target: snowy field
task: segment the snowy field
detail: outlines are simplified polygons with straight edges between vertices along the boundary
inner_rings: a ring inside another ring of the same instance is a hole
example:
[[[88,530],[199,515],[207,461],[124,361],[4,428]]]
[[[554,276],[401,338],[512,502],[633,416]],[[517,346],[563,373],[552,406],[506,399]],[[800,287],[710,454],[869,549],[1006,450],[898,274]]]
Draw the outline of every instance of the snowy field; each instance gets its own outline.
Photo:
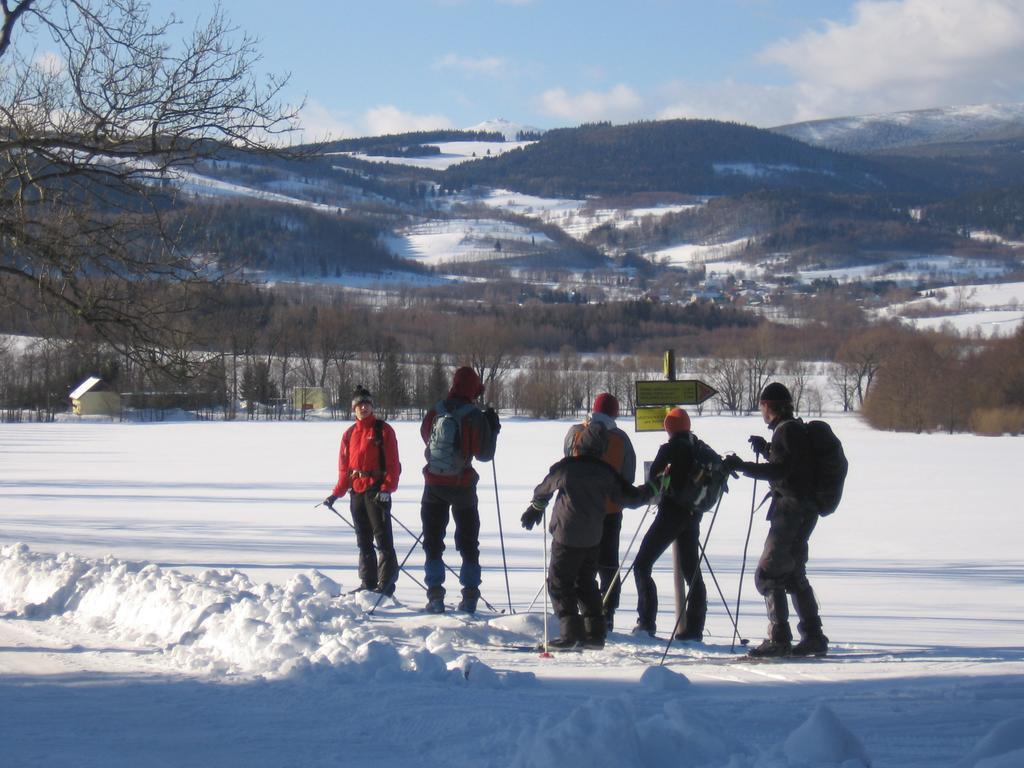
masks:
[[[505,421],[495,465],[513,614],[506,593],[491,465],[481,467],[483,596],[492,607],[477,617],[422,615],[422,554],[398,523],[395,527],[400,558],[413,549],[396,595],[372,613],[368,595],[344,595],[356,584],[354,536],[341,520],[316,504],[332,488],[341,423],[217,423],[0,425],[0,764],[7,766],[569,766],[755,768],[858,766],[1018,768],[1024,764],[1024,618],[1021,611],[1024,540],[1017,501],[1024,446],[1019,438],[875,433],[852,416],[833,419],[852,464],[841,510],[821,522],[812,540],[811,573],[832,647],[827,660],[748,663],[731,650],[733,626],[707,572],[710,607],[705,645],[672,648],[659,666],[673,620],[668,553],[659,564],[659,640],[631,638],[636,596],[630,579],[607,649],[545,659],[526,649],[542,635],[542,534],[521,530],[518,519],[548,465],[557,459],[567,422]],[[706,556],[733,611],[754,487],[751,480],[735,481],[713,522]],[[405,470],[393,511],[416,534],[422,449],[415,423],[396,424]],[[767,527],[761,512],[755,517],[739,618],[740,636],[758,642],[765,628],[764,611],[749,578]],[[696,432],[721,451],[745,449],[747,435],[764,430],[759,418],[694,417]],[[639,458],[650,460],[663,437],[659,432],[633,435]],[[642,510],[626,512],[621,549],[649,519]],[[449,531],[449,565],[459,567]],[[458,598],[449,576],[449,600]]]

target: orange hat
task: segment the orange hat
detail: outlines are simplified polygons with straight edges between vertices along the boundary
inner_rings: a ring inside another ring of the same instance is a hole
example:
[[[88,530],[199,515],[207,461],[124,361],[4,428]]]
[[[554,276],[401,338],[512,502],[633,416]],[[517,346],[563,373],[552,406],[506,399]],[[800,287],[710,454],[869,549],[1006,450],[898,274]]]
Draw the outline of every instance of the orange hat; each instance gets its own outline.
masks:
[[[686,410],[680,407],[674,407],[666,415],[663,425],[665,430],[671,435],[675,434],[679,432],[690,431],[691,425],[690,418]]]

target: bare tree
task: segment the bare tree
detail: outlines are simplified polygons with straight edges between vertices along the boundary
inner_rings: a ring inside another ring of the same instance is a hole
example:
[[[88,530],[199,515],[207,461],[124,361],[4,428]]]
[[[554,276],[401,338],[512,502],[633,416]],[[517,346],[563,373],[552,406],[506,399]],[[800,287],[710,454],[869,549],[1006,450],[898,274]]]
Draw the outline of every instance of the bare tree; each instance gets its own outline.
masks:
[[[200,289],[216,273],[210,258],[178,249],[167,212],[175,206],[176,181],[185,168],[228,147],[267,150],[276,138],[294,128],[295,111],[278,103],[286,79],[257,79],[256,67],[259,57],[255,40],[235,29],[218,7],[180,40],[172,39],[179,21],[151,21],[149,6],[142,0],[1,0],[0,7],[0,175],[0,297],[13,301],[28,294],[35,306],[62,311],[93,328],[105,340],[155,364],[191,346],[178,321],[206,294]],[[17,290],[26,283],[33,286],[31,293]]]

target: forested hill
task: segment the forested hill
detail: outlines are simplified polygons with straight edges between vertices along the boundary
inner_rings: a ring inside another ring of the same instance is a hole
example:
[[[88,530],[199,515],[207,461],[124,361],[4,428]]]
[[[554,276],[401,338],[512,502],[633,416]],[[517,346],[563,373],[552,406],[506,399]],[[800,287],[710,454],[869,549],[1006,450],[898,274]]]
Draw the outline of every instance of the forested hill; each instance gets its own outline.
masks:
[[[576,197],[653,191],[719,195],[738,194],[757,190],[796,188],[844,193],[920,194],[922,185],[873,161],[812,146],[768,131],[738,124],[707,120],[667,120],[618,126],[599,124],[549,131],[533,145],[494,157],[452,167],[445,174],[445,185],[458,190],[475,184],[510,188],[539,195]]]

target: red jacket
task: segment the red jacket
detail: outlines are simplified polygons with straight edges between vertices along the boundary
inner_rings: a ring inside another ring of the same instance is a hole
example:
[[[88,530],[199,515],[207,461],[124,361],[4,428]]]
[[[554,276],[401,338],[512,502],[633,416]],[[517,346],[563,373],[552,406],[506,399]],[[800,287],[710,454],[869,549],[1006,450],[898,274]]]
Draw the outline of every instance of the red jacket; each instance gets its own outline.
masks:
[[[342,436],[339,454],[339,478],[332,494],[340,497],[350,490],[359,494],[378,484],[380,491],[391,493],[397,490],[401,471],[397,441],[393,427],[380,420],[385,468],[380,467],[381,447],[378,441],[375,426],[379,421],[373,414],[353,424]]]

